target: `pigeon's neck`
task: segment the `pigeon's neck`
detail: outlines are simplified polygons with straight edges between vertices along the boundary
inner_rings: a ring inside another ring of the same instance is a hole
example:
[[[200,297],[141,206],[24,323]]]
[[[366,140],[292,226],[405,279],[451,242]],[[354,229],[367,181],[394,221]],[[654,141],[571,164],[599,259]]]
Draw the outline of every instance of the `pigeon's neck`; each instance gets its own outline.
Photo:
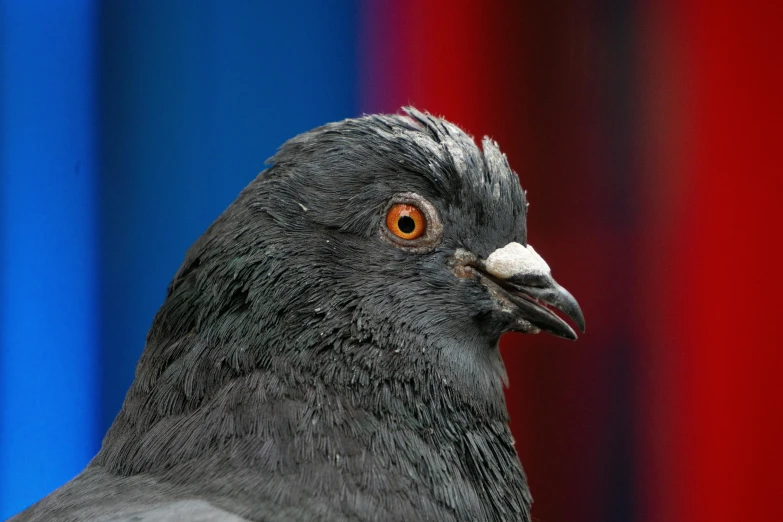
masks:
[[[150,474],[163,481],[178,483],[207,498],[226,487],[246,494],[248,507],[259,497],[275,498],[284,503],[321,502],[340,514],[354,513],[360,520],[373,518],[361,509],[387,514],[374,519],[418,520],[424,512],[439,520],[526,520],[530,500],[525,479],[508,426],[502,395],[489,405],[487,389],[482,392],[474,382],[472,395],[446,374],[448,357],[431,358],[415,343],[393,349],[348,337],[331,342],[326,357],[314,346],[305,351],[281,351],[252,366],[226,364],[224,351],[220,361],[211,360],[202,339],[191,335],[180,340],[179,353],[162,372],[160,359],[175,353],[170,342],[161,351],[151,344],[140,361],[137,377],[118,416],[93,464],[123,475]],[[400,517],[399,509],[411,511]]]
[[[93,465],[101,465],[121,474],[149,473],[165,481],[177,482],[208,496],[230,483],[232,491],[246,492],[249,507],[255,498],[281,496],[282,503],[325,502],[336,512],[372,519],[362,508],[386,515],[375,519],[398,519],[400,509],[410,512],[399,519],[416,520],[429,511],[438,520],[525,520],[530,501],[526,483],[505,419],[481,418],[458,404],[447,394],[432,402],[420,401],[407,385],[357,382],[347,390],[324,382],[320,377],[295,373],[287,376],[268,370],[258,370],[230,379],[196,408],[149,422],[154,413],[139,406],[159,394],[143,396],[135,385]],[[176,401],[175,394],[169,390],[168,401]]]

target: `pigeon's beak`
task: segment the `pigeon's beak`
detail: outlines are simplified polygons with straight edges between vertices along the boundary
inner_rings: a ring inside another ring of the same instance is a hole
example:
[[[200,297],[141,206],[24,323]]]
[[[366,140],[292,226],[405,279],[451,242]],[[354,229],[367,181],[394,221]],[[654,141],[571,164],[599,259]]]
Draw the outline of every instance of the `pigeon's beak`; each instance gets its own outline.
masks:
[[[546,306],[548,305],[561,311],[576,323],[581,331],[585,332],[585,318],[575,298],[552,278],[550,268],[529,244],[526,246],[513,242],[502,248],[495,250],[484,260],[477,260],[474,265],[482,282],[499,297],[511,303],[518,313],[521,331],[531,331],[529,325],[557,336],[575,340],[577,336],[573,329],[562,319]]]

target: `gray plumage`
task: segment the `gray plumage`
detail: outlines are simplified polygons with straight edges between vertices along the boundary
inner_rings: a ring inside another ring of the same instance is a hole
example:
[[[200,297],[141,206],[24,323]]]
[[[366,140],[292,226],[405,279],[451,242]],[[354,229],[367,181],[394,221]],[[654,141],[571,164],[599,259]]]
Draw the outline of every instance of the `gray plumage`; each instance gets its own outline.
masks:
[[[481,151],[465,133],[448,122],[408,108],[405,115],[369,116],[330,124],[291,139],[283,145],[265,169],[190,248],[153,323],[131,389],[97,456],[79,476],[18,516],[12,522],[53,520],[148,521],[429,520],[436,521],[530,521],[531,496],[511,437],[503,391],[506,375],[497,345],[503,331],[546,331],[573,338],[573,331],[540,302],[562,309],[583,328],[583,320],[575,301],[546,274],[535,280],[521,273],[501,282],[484,261],[500,248],[513,243],[526,255],[526,203],[519,181],[494,143],[486,138]],[[384,217],[391,203],[412,193],[430,204],[434,212],[426,240],[409,244],[390,240]]]

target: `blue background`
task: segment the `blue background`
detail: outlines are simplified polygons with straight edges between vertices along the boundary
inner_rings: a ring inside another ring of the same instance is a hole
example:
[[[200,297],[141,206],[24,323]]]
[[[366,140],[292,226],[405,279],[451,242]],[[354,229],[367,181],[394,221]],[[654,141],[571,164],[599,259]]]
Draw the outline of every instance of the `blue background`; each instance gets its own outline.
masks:
[[[255,176],[280,144],[295,134],[326,122],[357,115],[357,5],[353,1],[252,3],[246,2],[119,2],[3,0],[0,7],[0,319],[0,520],[41,498],[79,472],[99,449],[101,438],[119,410],[144,344],[145,333],[187,248]]]

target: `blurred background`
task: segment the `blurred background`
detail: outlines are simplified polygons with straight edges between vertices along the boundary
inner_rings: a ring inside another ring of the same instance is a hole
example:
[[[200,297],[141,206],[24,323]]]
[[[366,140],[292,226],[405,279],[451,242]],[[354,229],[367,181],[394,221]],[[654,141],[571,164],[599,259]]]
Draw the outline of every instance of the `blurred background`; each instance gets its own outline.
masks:
[[[322,123],[374,112],[394,112],[407,103],[448,118],[475,136],[490,135],[499,142],[528,192],[530,240],[553,267],[556,278],[580,300],[589,330],[575,345],[549,336],[507,335],[501,342],[511,381],[508,398],[518,448],[532,486],[535,521],[676,521],[783,520],[783,391],[783,344],[780,339],[783,165],[781,76],[783,2],[719,0],[429,1],[414,0],[251,2],[0,0],[0,518],[9,517],[77,474],[95,454],[130,385],[147,329],[187,248],[260,170],[282,141]]]

